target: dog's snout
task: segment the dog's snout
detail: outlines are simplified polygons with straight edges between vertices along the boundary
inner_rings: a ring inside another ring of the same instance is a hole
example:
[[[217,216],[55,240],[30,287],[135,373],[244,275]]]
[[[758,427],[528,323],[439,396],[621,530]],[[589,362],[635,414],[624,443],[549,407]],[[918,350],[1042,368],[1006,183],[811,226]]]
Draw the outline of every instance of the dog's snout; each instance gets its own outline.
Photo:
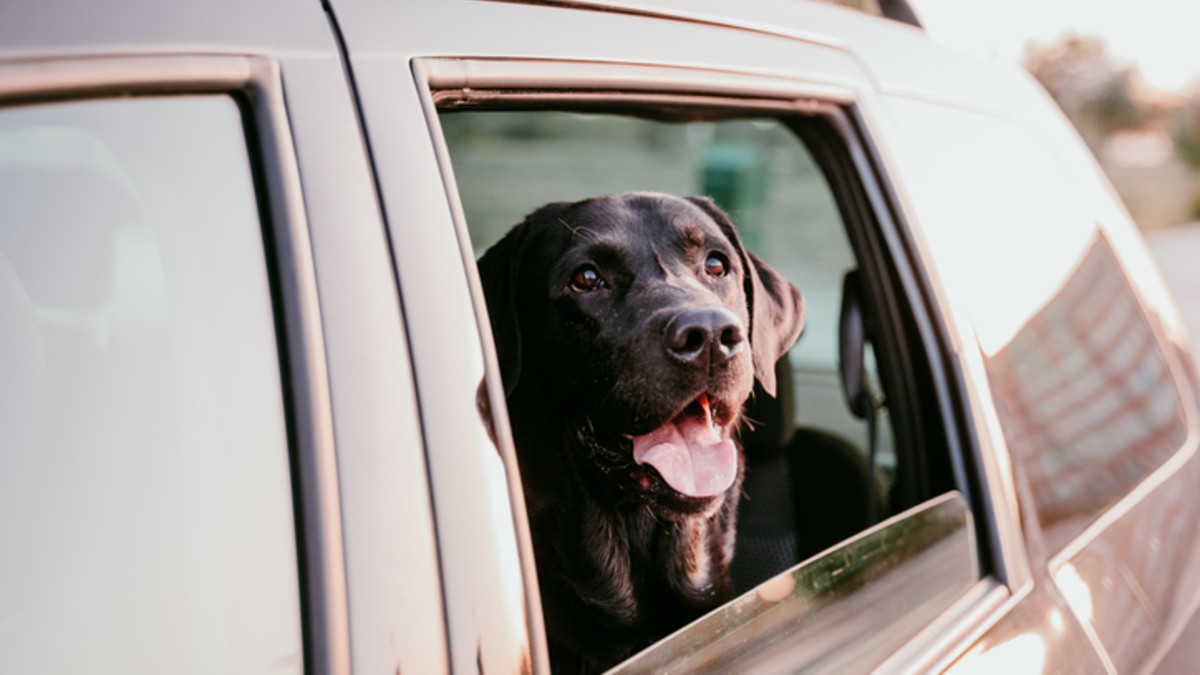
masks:
[[[666,334],[666,349],[669,355],[682,362],[689,364],[707,362],[714,365],[726,362],[734,357],[745,345],[745,331],[742,321],[731,311],[723,307],[707,307],[687,310],[676,315],[668,324]]]

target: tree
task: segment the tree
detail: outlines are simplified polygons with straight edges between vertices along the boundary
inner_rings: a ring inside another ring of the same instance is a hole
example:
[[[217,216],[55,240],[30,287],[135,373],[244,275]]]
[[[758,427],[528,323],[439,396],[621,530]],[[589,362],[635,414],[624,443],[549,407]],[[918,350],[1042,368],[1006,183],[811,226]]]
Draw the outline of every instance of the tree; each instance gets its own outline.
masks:
[[[1094,150],[1098,149],[1107,137],[1116,131],[1138,128],[1144,124],[1149,114],[1147,107],[1136,94],[1137,71],[1134,67],[1118,62],[1110,56],[1103,40],[1095,37],[1071,35],[1049,46],[1030,46],[1026,51],[1024,62],[1026,69],[1044,86]]]
[[[1196,88],[1182,100],[1175,113],[1175,118],[1173,138],[1178,155],[1194,169],[1200,169],[1200,88]]]

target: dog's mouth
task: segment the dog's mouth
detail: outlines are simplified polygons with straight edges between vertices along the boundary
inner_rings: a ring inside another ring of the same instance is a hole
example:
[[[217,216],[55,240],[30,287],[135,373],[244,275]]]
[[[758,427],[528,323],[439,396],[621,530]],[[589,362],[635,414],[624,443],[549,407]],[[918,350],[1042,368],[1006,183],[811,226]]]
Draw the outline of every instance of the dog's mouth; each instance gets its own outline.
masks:
[[[715,410],[708,394],[701,394],[673,418],[649,433],[632,437],[633,457],[637,465],[651,465],[671,488],[684,495],[694,497],[711,497],[725,492],[736,479],[738,468],[738,452],[735,443],[725,436],[721,418],[730,416],[722,409]]]

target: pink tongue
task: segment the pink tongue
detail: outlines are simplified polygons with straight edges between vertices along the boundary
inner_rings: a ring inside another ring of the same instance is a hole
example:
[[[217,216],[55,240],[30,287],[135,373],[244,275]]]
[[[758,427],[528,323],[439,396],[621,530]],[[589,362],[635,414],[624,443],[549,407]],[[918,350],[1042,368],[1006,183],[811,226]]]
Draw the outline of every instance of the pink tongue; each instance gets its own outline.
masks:
[[[705,419],[689,416],[665,424],[647,435],[633,437],[633,455],[636,463],[652,465],[671,487],[682,494],[697,497],[705,497],[720,494],[732,485],[737,473],[737,449],[731,440],[721,438],[720,431],[709,425]]]

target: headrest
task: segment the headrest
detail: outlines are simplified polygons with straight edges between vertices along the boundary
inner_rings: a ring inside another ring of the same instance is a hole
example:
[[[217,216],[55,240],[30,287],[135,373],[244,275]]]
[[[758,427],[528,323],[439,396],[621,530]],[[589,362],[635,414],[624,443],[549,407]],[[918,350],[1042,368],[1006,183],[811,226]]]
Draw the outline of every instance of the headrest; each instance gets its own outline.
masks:
[[[140,218],[141,208],[128,188],[95,168],[34,166],[7,166],[0,170],[0,202],[3,206],[4,227],[0,228],[0,247],[18,274],[29,296],[35,304],[75,307],[95,306],[110,297],[115,281],[115,251],[118,228]]]

